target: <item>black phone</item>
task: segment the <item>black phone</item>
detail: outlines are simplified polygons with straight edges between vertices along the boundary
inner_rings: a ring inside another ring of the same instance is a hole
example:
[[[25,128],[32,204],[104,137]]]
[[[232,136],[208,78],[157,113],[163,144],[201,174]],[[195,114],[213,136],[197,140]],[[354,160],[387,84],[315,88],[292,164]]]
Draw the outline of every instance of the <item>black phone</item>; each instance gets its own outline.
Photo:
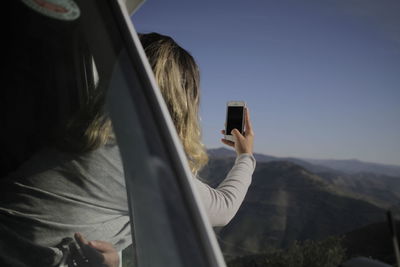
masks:
[[[245,116],[245,111],[246,103],[243,101],[229,101],[227,104],[226,120],[225,135],[225,139],[234,142],[234,139],[230,132],[234,129],[238,129],[241,134],[244,134]]]

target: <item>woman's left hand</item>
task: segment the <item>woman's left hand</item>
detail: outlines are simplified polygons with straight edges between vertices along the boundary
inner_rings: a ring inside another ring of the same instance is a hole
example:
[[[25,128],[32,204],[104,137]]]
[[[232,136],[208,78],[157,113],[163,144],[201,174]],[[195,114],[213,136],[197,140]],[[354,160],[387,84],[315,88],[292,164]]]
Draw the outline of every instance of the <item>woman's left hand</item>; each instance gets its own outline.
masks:
[[[233,135],[235,142],[230,141],[225,139],[221,139],[222,143],[223,143],[234,148],[238,156],[239,155],[246,153],[251,154],[253,153],[254,133],[252,125],[250,118],[249,109],[245,107],[245,131],[243,135],[240,133],[238,129],[233,129],[231,133],[229,133]],[[224,135],[225,135],[225,129],[220,132]]]

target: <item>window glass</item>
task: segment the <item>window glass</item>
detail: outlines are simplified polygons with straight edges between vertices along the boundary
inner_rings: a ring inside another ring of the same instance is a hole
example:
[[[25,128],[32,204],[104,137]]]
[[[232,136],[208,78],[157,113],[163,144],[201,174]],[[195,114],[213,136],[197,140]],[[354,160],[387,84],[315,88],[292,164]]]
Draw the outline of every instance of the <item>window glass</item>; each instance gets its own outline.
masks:
[[[192,192],[183,164],[165,119],[166,114],[160,107],[143,64],[117,1],[43,1],[27,0],[9,2],[6,7],[11,15],[6,51],[12,56],[6,60],[7,72],[3,93],[5,101],[1,108],[4,137],[1,141],[3,148],[1,155],[0,240],[8,244],[0,246],[0,265],[10,266],[14,262],[38,266],[52,266],[63,261],[61,251],[66,255],[64,238],[72,238],[77,231],[88,240],[98,240],[111,243],[118,252],[125,249],[123,266],[218,266]],[[73,250],[68,242],[68,252]]]

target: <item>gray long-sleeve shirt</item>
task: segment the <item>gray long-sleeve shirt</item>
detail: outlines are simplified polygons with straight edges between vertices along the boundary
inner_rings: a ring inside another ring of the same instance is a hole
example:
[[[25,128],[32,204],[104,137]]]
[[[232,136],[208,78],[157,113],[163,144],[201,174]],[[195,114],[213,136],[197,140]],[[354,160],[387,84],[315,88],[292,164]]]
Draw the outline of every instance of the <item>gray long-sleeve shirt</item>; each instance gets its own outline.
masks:
[[[19,170],[0,182],[0,225],[12,230],[24,239],[31,241],[41,246],[52,247],[59,243],[63,237],[73,236],[74,232],[80,232],[89,240],[103,240],[113,243],[117,249],[121,250],[131,243],[128,206],[122,165],[118,149],[116,145],[104,147],[92,152],[81,155],[63,153],[51,149],[43,150],[21,166]],[[237,158],[234,166],[225,179],[215,190],[199,180],[195,178],[195,184],[212,225],[219,226],[227,224],[236,213],[247,191],[255,165],[255,159],[250,155],[244,154]]]

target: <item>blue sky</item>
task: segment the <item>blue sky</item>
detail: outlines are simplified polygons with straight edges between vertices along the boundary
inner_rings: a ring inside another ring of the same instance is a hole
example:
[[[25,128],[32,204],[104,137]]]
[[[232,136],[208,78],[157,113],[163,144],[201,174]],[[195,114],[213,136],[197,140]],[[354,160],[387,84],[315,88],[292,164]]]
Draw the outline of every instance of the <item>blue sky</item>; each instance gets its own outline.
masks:
[[[245,100],[249,106],[256,134],[255,151],[276,156],[290,156],[312,158],[347,159],[354,158],[365,161],[400,165],[400,0],[308,0],[188,1],[169,0],[165,1],[147,0],[132,18],[136,30],[140,32],[157,32],[171,36],[194,56],[200,68],[202,93],[201,112],[204,142],[209,148],[222,146],[219,131],[223,128],[226,102],[230,100]]]

